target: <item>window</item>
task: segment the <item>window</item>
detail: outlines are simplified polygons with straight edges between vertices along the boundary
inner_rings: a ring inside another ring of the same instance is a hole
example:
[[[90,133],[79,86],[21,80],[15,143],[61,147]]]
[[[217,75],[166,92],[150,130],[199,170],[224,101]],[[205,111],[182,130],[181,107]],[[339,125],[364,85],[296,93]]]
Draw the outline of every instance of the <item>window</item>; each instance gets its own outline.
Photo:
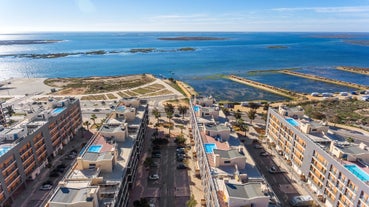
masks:
[[[225,162],[224,160],[224,164],[228,164],[232,162],[228,160],[226,160]]]

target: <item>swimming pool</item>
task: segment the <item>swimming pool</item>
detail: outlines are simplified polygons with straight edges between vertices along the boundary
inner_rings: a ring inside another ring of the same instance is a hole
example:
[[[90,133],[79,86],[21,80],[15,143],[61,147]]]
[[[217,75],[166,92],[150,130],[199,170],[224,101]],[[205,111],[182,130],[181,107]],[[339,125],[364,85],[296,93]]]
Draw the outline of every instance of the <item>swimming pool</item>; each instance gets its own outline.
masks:
[[[205,152],[209,154],[209,153],[213,153],[213,149],[217,149],[216,144],[212,143],[206,143],[208,144],[204,144]]]
[[[65,108],[55,108],[52,112],[52,113],[57,114],[61,113]]]
[[[345,165],[343,166],[347,169],[353,174],[361,180],[365,182],[368,181],[369,181],[369,175],[361,169],[356,165]]]
[[[199,106],[194,106],[194,111],[197,112],[201,109],[200,108]]]
[[[100,151],[102,147],[102,145],[92,145],[88,148],[88,152],[96,152],[96,153],[100,152]]]
[[[0,156],[1,156],[7,152],[13,147],[11,146],[0,146]]]
[[[286,118],[286,121],[293,126],[299,126],[299,124],[295,119],[291,118]]]

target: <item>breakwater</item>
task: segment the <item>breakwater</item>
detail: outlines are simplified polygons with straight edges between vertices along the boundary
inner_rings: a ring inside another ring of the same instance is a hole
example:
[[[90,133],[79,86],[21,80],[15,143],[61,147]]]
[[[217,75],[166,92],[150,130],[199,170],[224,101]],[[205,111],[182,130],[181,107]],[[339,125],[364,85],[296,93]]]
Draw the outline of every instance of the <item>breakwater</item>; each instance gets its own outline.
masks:
[[[355,88],[363,90],[368,90],[369,88],[369,86],[348,82],[339,80],[327,78],[315,75],[306,74],[288,70],[282,70],[279,72],[286,74],[301,77],[319,81],[330,83],[338,85],[346,86],[348,87]]]
[[[306,99],[306,98],[303,94],[291,91],[273,86],[266,84],[254,81],[241,77],[240,77],[233,75],[229,75],[228,78],[233,81],[234,81],[251,86],[252,87],[258,88],[262,90],[263,90],[279,95],[292,99]]]
[[[369,75],[369,68],[354,67],[348,66],[339,66],[335,68],[338,70],[347,71],[349,72],[356,73],[360,74]]]

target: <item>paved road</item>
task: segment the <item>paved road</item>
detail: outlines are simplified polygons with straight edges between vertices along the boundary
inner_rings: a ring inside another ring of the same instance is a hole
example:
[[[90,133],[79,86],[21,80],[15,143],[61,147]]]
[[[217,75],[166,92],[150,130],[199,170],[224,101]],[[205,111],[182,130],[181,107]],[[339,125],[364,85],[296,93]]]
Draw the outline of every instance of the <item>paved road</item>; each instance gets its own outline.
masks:
[[[272,174],[269,173],[268,170],[271,166],[275,166],[279,167],[280,163],[275,163],[272,158],[271,156],[265,157],[259,155],[259,153],[263,151],[263,149],[255,149],[253,144],[246,144],[245,146],[250,154],[254,160],[260,172],[262,173],[272,189],[280,201],[282,205],[280,206],[290,206],[288,202],[293,196],[295,196],[300,195],[296,189],[295,189],[290,180],[288,177],[288,173]]]
[[[367,145],[369,145],[369,136],[364,134],[360,132],[350,130],[334,127],[330,127],[330,130],[339,135],[345,137],[350,137],[354,139],[356,144],[357,143],[363,142]]]
[[[171,206],[175,206],[175,194],[174,196],[175,188],[175,180],[174,182],[175,176],[176,165],[175,154],[176,148],[174,147],[162,147],[161,152],[162,155],[160,165],[159,175],[161,180],[160,195],[160,199],[159,206],[164,206],[162,207]]]

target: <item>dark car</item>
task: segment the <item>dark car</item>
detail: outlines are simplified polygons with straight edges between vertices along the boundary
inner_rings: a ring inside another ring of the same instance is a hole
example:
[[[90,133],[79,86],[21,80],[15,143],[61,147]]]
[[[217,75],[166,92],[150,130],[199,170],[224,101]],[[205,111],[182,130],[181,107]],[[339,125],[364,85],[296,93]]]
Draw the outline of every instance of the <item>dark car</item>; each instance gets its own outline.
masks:
[[[283,171],[274,166],[272,166],[269,170],[268,168],[268,172],[272,174],[285,173],[285,171]]]
[[[154,145],[153,148],[153,150],[160,150],[160,146],[158,145]]]
[[[181,162],[185,159],[182,157],[177,157],[177,159],[175,159],[179,162]]]
[[[161,158],[161,154],[152,154],[152,158]]]
[[[187,166],[182,163],[177,165],[177,169],[187,169]]]

